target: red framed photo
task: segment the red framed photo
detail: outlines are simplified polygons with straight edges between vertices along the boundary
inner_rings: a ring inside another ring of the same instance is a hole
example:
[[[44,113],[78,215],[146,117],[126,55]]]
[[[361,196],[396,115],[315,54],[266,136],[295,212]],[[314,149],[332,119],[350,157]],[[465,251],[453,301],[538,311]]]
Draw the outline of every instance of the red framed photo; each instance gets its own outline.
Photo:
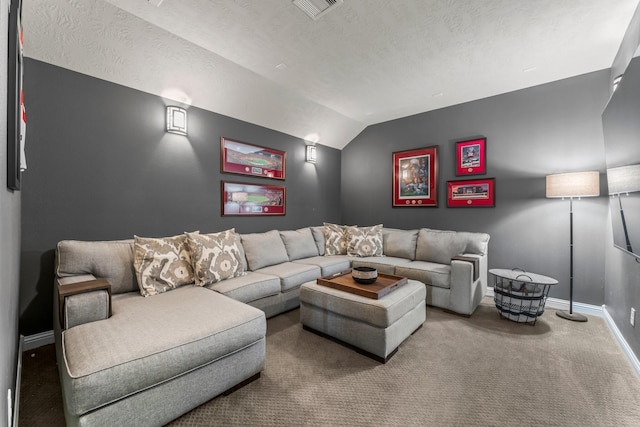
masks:
[[[424,148],[393,153],[393,207],[433,207],[437,206],[438,170],[438,145]]]
[[[260,185],[232,182],[222,181],[221,197],[222,216],[254,216],[277,215],[285,215],[285,207],[286,189],[282,186]]]
[[[222,137],[221,140],[221,168],[222,172],[285,180],[286,158],[285,152],[255,145]]]
[[[486,138],[478,138],[476,139],[456,142],[456,165],[455,170],[456,176],[486,174]]]
[[[484,179],[447,181],[447,207],[495,207],[495,178],[482,178]]]

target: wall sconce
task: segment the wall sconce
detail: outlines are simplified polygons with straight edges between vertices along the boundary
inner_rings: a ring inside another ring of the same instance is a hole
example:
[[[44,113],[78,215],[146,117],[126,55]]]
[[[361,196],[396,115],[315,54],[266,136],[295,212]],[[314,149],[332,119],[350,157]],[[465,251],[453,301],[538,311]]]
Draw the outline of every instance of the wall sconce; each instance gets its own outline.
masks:
[[[306,153],[305,160],[306,162],[315,164],[317,160],[317,147],[314,145],[306,145]]]
[[[187,113],[185,109],[179,107],[173,106],[166,106],[166,132],[187,136]]]
[[[596,197],[600,195],[599,176],[599,171],[588,171],[584,172],[562,173],[546,176],[546,198],[564,198],[566,197],[570,199],[570,305],[569,311],[555,311],[558,316],[568,320],[583,322],[587,322],[587,317],[581,314],[573,312],[573,287],[574,271],[573,248],[573,198],[590,197]]]

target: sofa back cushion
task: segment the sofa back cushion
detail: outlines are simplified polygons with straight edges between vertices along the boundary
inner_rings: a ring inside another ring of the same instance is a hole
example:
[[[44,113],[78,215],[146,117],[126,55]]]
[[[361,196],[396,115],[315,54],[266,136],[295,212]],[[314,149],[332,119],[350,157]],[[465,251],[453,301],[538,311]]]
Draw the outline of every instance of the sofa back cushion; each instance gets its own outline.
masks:
[[[487,253],[489,237],[487,233],[480,233],[449,231],[434,230],[424,228],[419,230],[417,239],[416,250],[416,260],[447,264],[451,264],[451,258],[460,254],[469,253],[483,255]]]
[[[128,240],[108,241],[88,241],[66,240],[60,241],[57,246],[56,257],[56,276],[65,277],[87,274],[106,279],[111,285],[112,294],[139,291],[133,262],[134,256],[134,246],[133,239]]]
[[[322,257],[325,253],[325,247],[324,226],[315,226],[311,228],[312,234],[317,247],[318,253]]]
[[[248,264],[249,270],[254,271],[264,267],[278,264],[289,261],[288,255],[284,244],[280,236],[279,230],[272,230],[264,233],[241,234],[241,238]]]
[[[309,227],[296,230],[292,230],[280,231],[280,236],[284,244],[290,261],[298,259],[313,257],[319,255],[318,250],[311,230]]]
[[[383,246],[383,253],[387,256],[403,258],[413,260],[415,260],[416,254],[416,246],[418,234],[418,230],[404,230],[388,228],[383,228],[382,232]]]

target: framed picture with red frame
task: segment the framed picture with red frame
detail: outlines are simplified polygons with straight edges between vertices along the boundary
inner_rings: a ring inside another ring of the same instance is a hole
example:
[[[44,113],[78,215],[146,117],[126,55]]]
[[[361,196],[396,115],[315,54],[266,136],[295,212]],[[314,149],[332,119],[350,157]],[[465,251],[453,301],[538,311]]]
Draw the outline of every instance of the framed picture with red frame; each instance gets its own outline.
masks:
[[[436,207],[438,199],[437,195],[438,183],[438,145],[429,147],[398,152],[393,152],[393,207]]]
[[[252,216],[285,215],[286,211],[286,190],[284,186],[261,185],[233,182],[221,181],[221,198],[222,216]]]
[[[455,170],[456,176],[486,174],[486,138],[477,138],[475,139],[456,142],[456,163]]]
[[[465,180],[447,181],[447,207],[495,207],[495,178],[484,178],[482,179]]]
[[[221,168],[222,172],[283,180],[285,180],[286,162],[286,152],[255,145],[222,137],[221,140]]]

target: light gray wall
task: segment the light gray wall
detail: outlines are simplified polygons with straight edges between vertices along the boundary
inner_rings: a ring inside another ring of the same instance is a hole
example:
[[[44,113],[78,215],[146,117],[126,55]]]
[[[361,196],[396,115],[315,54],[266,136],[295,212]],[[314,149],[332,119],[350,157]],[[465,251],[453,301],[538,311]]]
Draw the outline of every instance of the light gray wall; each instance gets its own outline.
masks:
[[[7,390],[11,389],[15,394],[15,382],[17,358],[18,332],[19,266],[20,242],[20,211],[21,207],[20,192],[13,192],[7,188],[7,79],[3,78],[0,87],[0,224],[0,425],[7,425]],[[0,0],[0,7],[2,11],[0,25],[0,68],[2,76],[6,76],[8,51],[7,52],[8,38],[8,19],[7,12],[9,5],[9,0]]]
[[[607,166],[615,167],[640,163],[640,58],[635,58],[626,69],[622,83],[611,99],[602,116],[606,150]],[[613,246],[612,233],[607,234],[606,255],[606,274],[605,305],[625,339],[636,355],[640,355],[640,264],[630,255]],[[639,223],[640,211],[628,210],[629,204],[622,195],[622,203],[626,203],[625,213],[629,227]],[[629,320],[631,307],[638,310],[635,327],[631,326]],[[616,209],[609,211],[618,214],[617,202],[612,200]],[[640,230],[633,229],[631,234],[636,236],[640,234]],[[639,253],[638,246],[640,242],[635,242],[634,252]]]
[[[552,173],[592,170],[604,171],[604,148],[600,115],[608,99],[609,69],[598,72],[400,119],[369,127],[343,150],[342,165],[342,192],[343,222],[364,225],[382,223],[386,226],[408,228],[422,227],[490,232],[489,263],[491,268],[519,267],[556,278],[560,283],[549,292],[552,297],[569,299],[569,201],[545,198],[545,176]],[[605,195],[574,202],[575,246],[574,301],[599,305],[604,302],[604,245],[608,207]],[[480,135],[487,137],[487,177],[496,177],[496,208],[446,208],[446,181],[457,179],[454,170],[454,150],[456,141]],[[435,208],[392,208],[392,152],[439,145],[439,206]],[[601,180],[604,189],[604,175]]]
[[[291,229],[340,220],[340,150],[319,145],[318,162],[315,166],[304,162],[305,141],[275,131],[196,108],[188,108],[188,138],[164,132],[165,103],[158,97],[34,60],[26,59],[27,97],[29,108],[29,172],[23,176],[23,224],[21,274],[20,329],[25,336],[52,329],[53,251],[57,242],[63,239],[94,240],[132,238],[134,234],[142,236],[165,236],[196,230],[211,232],[234,227],[241,233],[266,231],[272,229]],[[220,173],[220,136],[286,151],[286,181],[281,181]],[[220,180],[286,186],[286,215],[274,217],[221,217],[220,196]]]

